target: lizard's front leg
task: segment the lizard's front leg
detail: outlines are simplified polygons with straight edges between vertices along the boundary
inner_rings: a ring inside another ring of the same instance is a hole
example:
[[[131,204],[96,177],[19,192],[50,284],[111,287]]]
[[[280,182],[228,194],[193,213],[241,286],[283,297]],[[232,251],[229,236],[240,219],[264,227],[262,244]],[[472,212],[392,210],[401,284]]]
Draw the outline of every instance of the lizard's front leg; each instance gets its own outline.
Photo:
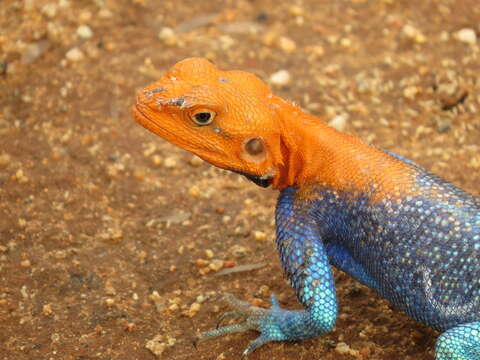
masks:
[[[276,213],[277,245],[280,253],[280,257],[287,277],[294,288],[298,299],[303,305],[305,309],[292,311],[281,309],[273,296],[272,299],[272,308],[268,310],[251,306],[230,296],[226,298],[234,309],[232,314],[244,318],[244,322],[205,332],[197,338],[201,341],[230,333],[253,329],[262,333],[244,352],[244,357],[266,342],[286,340],[299,340],[318,336],[329,332],[335,324],[337,315],[337,303],[332,272],[318,228],[307,209],[298,208],[294,203],[293,196],[294,189],[287,189],[282,192],[277,205]]]

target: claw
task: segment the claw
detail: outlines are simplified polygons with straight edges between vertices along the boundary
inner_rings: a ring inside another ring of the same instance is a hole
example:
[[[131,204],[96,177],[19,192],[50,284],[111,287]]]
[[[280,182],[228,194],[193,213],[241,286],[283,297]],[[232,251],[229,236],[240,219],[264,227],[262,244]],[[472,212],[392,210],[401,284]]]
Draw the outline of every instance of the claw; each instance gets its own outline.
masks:
[[[249,344],[242,354],[241,358],[242,360],[245,359],[254,351],[259,347],[270,341],[266,337],[262,336],[259,337]]]

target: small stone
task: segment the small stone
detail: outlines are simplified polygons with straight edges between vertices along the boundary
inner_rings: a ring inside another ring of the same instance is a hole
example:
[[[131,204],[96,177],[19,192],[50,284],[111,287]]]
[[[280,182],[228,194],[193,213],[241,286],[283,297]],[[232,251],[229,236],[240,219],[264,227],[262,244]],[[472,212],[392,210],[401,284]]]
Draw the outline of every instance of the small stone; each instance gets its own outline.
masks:
[[[205,267],[209,265],[210,264],[207,260],[201,259],[197,259],[196,262],[195,261],[197,267]]]
[[[223,267],[226,268],[232,268],[236,266],[238,264],[235,261],[227,260],[225,262],[224,260]]]
[[[195,316],[200,310],[201,308],[201,304],[200,304],[196,302],[192,303],[189,309],[181,313],[184,315],[191,318]]]
[[[175,158],[171,157],[167,157],[164,161],[164,166],[167,168],[173,168],[177,166],[177,162]]]
[[[173,29],[169,27],[163,27],[160,31],[158,35],[158,36],[162,41],[165,45],[172,46],[176,45],[177,41],[177,37]]]
[[[51,338],[52,342],[55,343],[59,342],[60,339],[60,335],[57,333],[53,333],[50,338]]]
[[[195,167],[197,167],[203,164],[204,161],[202,159],[195,155],[194,155],[190,158],[189,163],[189,164]]]
[[[408,24],[406,24],[402,29],[403,34],[408,38],[415,41],[415,42],[422,43],[426,42],[426,38],[421,32],[421,31],[416,28],[412,25]]]
[[[343,342],[340,342],[336,345],[335,350],[336,352],[340,354],[349,354],[351,349],[347,344]]]
[[[477,41],[477,35],[475,31],[473,29],[469,28],[463,28],[455,33],[454,36],[458,41],[472,45],[474,45]]]
[[[347,116],[343,115],[336,115],[328,124],[333,127],[339,131],[344,131],[345,128],[347,123]]]
[[[280,70],[270,75],[270,80],[273,85],[280,86],[285,86],[289,84],[291,80],[291,76],[289,72],[286,70]]]
[[[93,36],[93,32],[89,26],[87,25],[80,25],[77,29],[76,34],[82,39],[89,39]]]
[[[259,231],[255,231],[254,234],[255,239],[259,241],[263,241],[267,239],[267,234],[265,232]]]
[[[214,253],[211,249],[207,249],[206,251],[205,249],[205,253],[206,257],[210,259],[214,257]]]
[[[107,281],[105,285],[105,293],[108,295],[116,295],[116,291],[115,289],[109,281]]]
[[[107,298],[105,301],[105,303],[107,307],[111,307],[114,306],[115,302],[116,301],[112,298]]]
[[[293,5],[295,6],[292,6],[288,9],[289,13],[295,16],[300,16],[304,15],[304,9],[302,7]]]
[[[73,62],[77,62],[83,60],[85,56],[84,55],[84,54],[79,48],[75,47],[71,49],[66,53],[66,57],[69,61]]]
[[[201,294],[199,295],[198,295],[195,301],[200,304],[204,303],[208,298],[208,296]]]
[[[31,266],[31,264],[30,260],[26,259],[22,261],[21,260],[20,264],[22,267],[27,268]]]
[[[198,269],[198,273],[201,275],[205,275],[211,272],[211,269],[208,267],[205,267]]]
[[[351,39],[347,38],[343,38],[340,40],[340,44],[341,46],[346,48],[351,46],[352,44],[352,43]]]
[[[201,192],[198,186],[194,185],[188,189],[188,194],[193,197],[200,197]]]
[[[162,157],[160,155],[156,154],[152,156],[152,163],[156,166],[157,166],[161,165],[162,161]]]
[[[222,223],[226,224],[230,222],[231,220],[231,216],[226,215],[222,217]]]
[[[51,316],[53,313],[52,305],[50,303],[45,305],[42,308],[42,313],[46,316]]]
[[[280,37],[278,41],[278,46],[279,44],[280,49],[286,53],[291,53],[296,50],[296,43],[291,39],[287,37]]]
[[[79,14],[78,18],[81,23],[86,23],[90,21],[91,21],[92,17],[92,12],[88,10],[84,10]]]
[[[418,87],[414,86],[409,86],[405,88],[403,92],[404,97],[411,100],[414,100],[416,96],[420,91],[420,90]]]
[[[51,18],[55,17],[55,16],[57,12],[57,5],[53,2],[45,4],[41,9],[41,12],[48,17]]]
[[[102,19],[108,19],[112,18],[113,15],[111,11],[107,8],[102,8],[98,13],[98,17]]]
[[[19,227],[23,228],[27,225],[27,221],[23,218],[20,218],[19,217],[18,222]]]
[[[160,335],[156,335],[152,340],[147,341],[145,347],[155,355],[155,356],[160,357],[163,353],[167,347],[166,343],[162,342],[164,336]]]
[[[4,153],[0,154],[0,168],[4,168],[8,166],[10,164],[11,158],[7,153]]]
[[[146,173],[145,169],[141,168],[136,168],[133,173],[133,175],[137,180],[141,181],[145,180],[146,174]]]
[[[209,268],[214,271],[218,271],[223,268],[224,264],[223,260],[215,259],[209,264]]]
[[[18,169],[20,170],[17,170],[14,176],[15,179],[21,184],[27,183],[30,180],[24,174],[23,169]]]

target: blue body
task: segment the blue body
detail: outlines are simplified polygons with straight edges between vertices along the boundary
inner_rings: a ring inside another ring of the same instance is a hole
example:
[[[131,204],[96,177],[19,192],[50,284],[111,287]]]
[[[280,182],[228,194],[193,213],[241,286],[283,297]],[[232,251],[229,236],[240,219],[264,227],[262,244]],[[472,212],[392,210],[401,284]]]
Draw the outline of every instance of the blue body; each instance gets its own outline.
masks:
[[[413,318],[443,332],[436,343],[436,360],[480,360],[480,200],[395,154],[389,154],[404,163],[405,170],[414,175],[414,189],[399,189],[398,194],[376,193],[383,185],[379,184],[366,192],[343,192],[310,183],[307,194],[302,188],[292,187],[282,190],[276,207],[277,246],[285,273],[305,309],[296,311],[282,310],[273,297],[271,310],[253,308],[235,300],[236,314],[243,314],[246,318],[245,323],[227,326],[203,333],[199,338],[204,339],[248,329],[257,329],[261,334],[243,353],[247,355],[267,341],[298,340],[325,334],[335,326],[338,309],[331,264],[348,273],[377,292]]]
[[[331,300],[335,293],[331,273],[328,269],[331,264],[348,273],[383,296],[414,319],[424,323],[444,333],[437,343],[437,360],[480,360],[480,200],[408,161],[401,160],[416,173],[416,196],[391,197],[387,196],[380,201],[371,201],[375,192],[355,196],[319,186],[306,198],[298,195],[299,189],[292,187],[282,191],[277,206],[277,244],[285,272],[306,310],[304,315],[318,325],[310,327],[309,334],[313,336],[326,332],[320,327],[328,328],[337,312],[337,304]],[[330,300],[319,307],[318,298]],[[296,338],[286,327],[284,331],[289,334],[288,339]]]

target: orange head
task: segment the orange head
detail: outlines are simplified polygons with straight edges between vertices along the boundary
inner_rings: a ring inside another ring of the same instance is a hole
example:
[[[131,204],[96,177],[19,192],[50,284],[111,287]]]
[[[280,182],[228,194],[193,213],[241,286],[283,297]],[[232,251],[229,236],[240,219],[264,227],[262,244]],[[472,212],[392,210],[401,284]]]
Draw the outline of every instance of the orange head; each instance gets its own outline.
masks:
[[[216,166],[244,174],[259,185],[268,186],[283,164],[280,138],[282,123],[272,100],[273,96],[268,88],[262,81],[252,74],[240,71],[221,71],[206,59],[190,58],[177,63],[159,80],[139,92],[133,112],[136,119],[141,125],[172,143],[193,153]]]

